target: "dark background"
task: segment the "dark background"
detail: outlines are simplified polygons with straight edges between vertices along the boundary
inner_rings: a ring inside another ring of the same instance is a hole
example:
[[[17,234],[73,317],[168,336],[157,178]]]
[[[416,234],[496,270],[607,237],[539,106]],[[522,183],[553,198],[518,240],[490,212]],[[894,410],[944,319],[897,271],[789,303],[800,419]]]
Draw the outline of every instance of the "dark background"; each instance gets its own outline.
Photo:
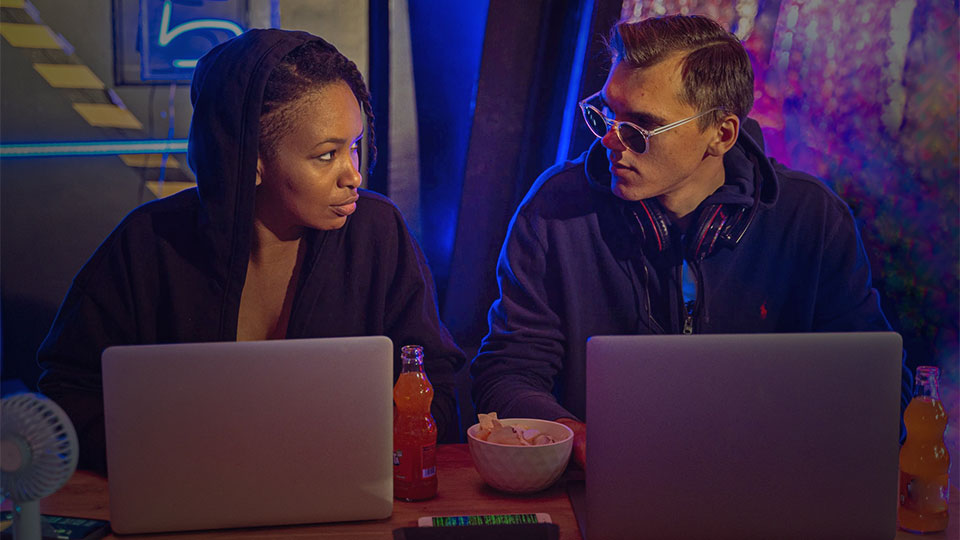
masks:
[[[904,338],[909,366],[939,365],[943,372],[941,387],[951,420],[947,435],[956,456],[958,345],[958,219],[958,2],[880,0],[817,5],[797,0],[740,1],[484,0],[456,3],[439,0],[344,2],[333,0],[248,0],[251,25],[307,29],[334,42],[367,73],[376,106],[380,160],[366,186],[394,197],[419,239],[436,277],[441,315],[469,356],[486,331],[486,311],[496,295],[495,260],[512,212],[537,175],[560,158],[577,156],[592,140],[576,110],[575,101],[600,89],[609,65],[601,38],[621,15],[647,16],[683,8],[715,17],[745,40],[756,72],[756,104],[752,115],[763,124],[768,149],[778,160],[821,177],[849,203],[858,219],[887,315]],[[118,156],[0,158],[0,333],[5,391],[18,386],[33,390],[38,374],[34,356],[76,271],[126,213],[156,196],[154,180],[165,178],[167,192],[193,181],[182,154],[172,154],[166,168],[132,166]],[[114,78],[113,6],[130,0],[75,2],[34,0],[21,7],[0,7],[0,23],[44,23],[68,45],[57,52],[23,48],[0,38],[0,144],[115,139],[187,138],[190,112],[187,86],[120,86]],[[53,89],[32,66],[42,62],[86,64],[105,84],[104,90]],[[72,107],[75,103],[121,103],[143,123],[141,130],[90,126]],[[467,426],[472,417],[466,372],[461,374],[460,398]]]

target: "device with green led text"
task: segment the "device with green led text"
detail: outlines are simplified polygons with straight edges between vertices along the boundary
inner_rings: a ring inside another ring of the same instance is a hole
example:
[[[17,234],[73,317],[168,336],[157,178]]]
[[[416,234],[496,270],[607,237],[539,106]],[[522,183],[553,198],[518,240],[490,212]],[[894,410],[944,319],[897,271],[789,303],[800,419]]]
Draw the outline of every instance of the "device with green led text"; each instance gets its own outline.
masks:
[[[506,525],[521,524],[552,523],[549,514],[543,513],[518,513],[514,514],[461,515],[445,516],[428,516],[419,518],[418,527],[437,527],[483,525]]]

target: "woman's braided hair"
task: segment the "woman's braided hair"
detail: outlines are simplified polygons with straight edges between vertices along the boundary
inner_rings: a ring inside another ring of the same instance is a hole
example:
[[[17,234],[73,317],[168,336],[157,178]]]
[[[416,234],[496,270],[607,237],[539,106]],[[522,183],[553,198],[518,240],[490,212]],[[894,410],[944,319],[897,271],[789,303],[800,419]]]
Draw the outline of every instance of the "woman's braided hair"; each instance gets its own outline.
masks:
[[[339,81],[345,82],[350,88],[361,106],[367,120],[369,160],[368,171],[372,172],[376,159],[374,116],[370,100],[370,95],[362,76],[356,65],[342,54],[333,46],[323,40],[314,40],[298,47],[285,56],[270,75],[263,94],[259,128],[260,149],[261,155],[274,156],[282,134],[290,129],[295,113],[293,104],[310,92]]]

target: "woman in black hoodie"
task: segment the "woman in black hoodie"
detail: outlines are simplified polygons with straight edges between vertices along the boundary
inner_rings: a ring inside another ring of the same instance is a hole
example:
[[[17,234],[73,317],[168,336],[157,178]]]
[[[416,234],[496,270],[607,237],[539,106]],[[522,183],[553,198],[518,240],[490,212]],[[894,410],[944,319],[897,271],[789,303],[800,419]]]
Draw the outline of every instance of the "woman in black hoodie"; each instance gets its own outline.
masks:
[[[306,33],[271,29],[250,31],[212,49],[198,63],[191,90],[193,108],[188,157],[199,186],[141,206],[123,220],[79,272],[37,357],[45,372],[37,386],[67,411],[81,439],[80,467],[106,471],[100,355],[110,345],[376,335],[390,336],[396,347],[416,343],[424,346],[426,371],[436,390],[432,410],[442,440],[455,438],[459,425],[453,378],[465,359],[438,317],[433,281],[424,257],[395,205],[386,197],[360,189],[359,144],[365,124],[368,129],[371,168],[374,160],[373,121],[368,92],[358,68],[326,41]],[[395,358],[395,377],[400,369],[398,352]]]

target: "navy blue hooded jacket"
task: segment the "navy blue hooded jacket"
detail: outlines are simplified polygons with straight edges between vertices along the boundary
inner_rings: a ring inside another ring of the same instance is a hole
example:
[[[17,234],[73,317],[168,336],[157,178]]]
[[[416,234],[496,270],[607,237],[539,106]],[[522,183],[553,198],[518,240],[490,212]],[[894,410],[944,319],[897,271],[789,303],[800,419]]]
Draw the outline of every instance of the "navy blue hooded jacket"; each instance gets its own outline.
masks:
[[[690,314],[693,332],[703,333],[744,333],[891,330],[872,285],[868,261],[849,207],[822,182],[806,174],[787,169],[764,156],[759,126],[748,118],[734,147],[724,156],[725,184],[699,206],[700,210],[712,203],[757,204],[755,216],[736,247],[718,249],[702,260],[689,256],[690,248],[677,240],[665,253],[645,248],[628,221],[632,206],[611,193],[608,159],[599,141],[577,159],[551,167],[536,180],[515,213],[499,257],[497,272],[500,295],[488,312],[489,330],[472,364],[473,394],[478,412],[496,411],[501,417],[574,418],[585,420],[586,340],[591,336],[682,332]],[[692,315],[685,306],[681,286],[681,267],[686,257],[697,278],[697,298]],[[910,398],[911,373],[903,367],[902,408]]]
[[[80,466],[105,471],[104,434],[100,355],[110,345],[236,340],[239,308],[251,248],[260,111],[264,86],[275,65],[296,47],[319,38],[306,33],[277,30],[252,30],[213,49],[200,60],[190,92],[194,108],[189,141],[189,160],[199,186],[136,208],[116,228],[78,273],[37,356],[45,370],[38,388],[64,408],[75,425],[81,443]],[[465,359],[438,317],[433,279],[424,257],[393,203],[381,195],[361,190],[356,210],[339,230],[306,232],[307,251],[291,311],[286,338],[387,335],[395,345],[395,378],[401,370],[399,347],[415,343],[424,346],[426,371],[436,390],[432,410],[442,439],[456,436],[459,426],[453,378]]]

